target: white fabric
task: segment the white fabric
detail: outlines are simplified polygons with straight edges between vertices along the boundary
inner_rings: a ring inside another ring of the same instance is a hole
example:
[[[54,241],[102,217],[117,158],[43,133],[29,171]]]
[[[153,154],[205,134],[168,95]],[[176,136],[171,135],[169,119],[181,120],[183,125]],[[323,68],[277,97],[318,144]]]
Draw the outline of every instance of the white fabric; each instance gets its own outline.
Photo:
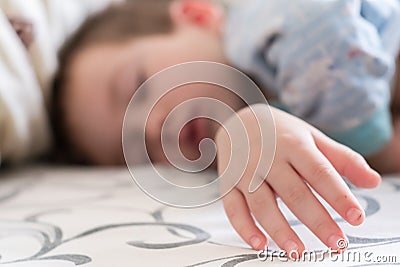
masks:
[[[85,17],[91,12],[99,10],[107,5],[111,0],[0,0],[0,158],[13,162],[20,161],[39,154],[47,150],[51,143],[46,107],[49,96],[49,87],[51,79],[57,65],[57,50],[68,35],[75,30]],[[27,51],[8,21],[9,18],[21,18],[32,23],[34,32],[34,41]]]
[[[38,266],[49,267],[80,266],[86,267],[135,266],[196,266],[200,267],[223,266],[283,266],[285,259],[270,258],[263,262],[257,259],[257,254],[246,245],[233,230],[226,217],[221,202],[197,209],[179,209],[165,206],[153,200],[138,188],[132,180],[126,168],[116,169],[66,169],[30,168],[23,171],[12,172],[6,175],[1,172],[0,189],[0,266],[15,267],[27,267]],[[347,235],[350,241],[348,253],[343,254],[344,258],[337,256],[328,257],[323,261],[306,261],[300,266],[383,266],[400,265],[400,214],[397,209],[400,198],[400,180],[394,177],[385,179],[378,189],[370,190],[353,189],[367,215],[365,223],[359,227],[353,227],[343,221],[330,209],[332,215]],[[282,205],[289,222],[305,243],[308,249],[325,250],[324,246]],[[175,173],[171,170],[169,178],[174,177],[177,184],[188,184],[189,174]],[[153,172],[146,168],[138,170],[138,175],[150,176]],[[272,241],[269,245],[270,253],[277,251],[277,247]],[[199,180],[208,176],[194,176]]]

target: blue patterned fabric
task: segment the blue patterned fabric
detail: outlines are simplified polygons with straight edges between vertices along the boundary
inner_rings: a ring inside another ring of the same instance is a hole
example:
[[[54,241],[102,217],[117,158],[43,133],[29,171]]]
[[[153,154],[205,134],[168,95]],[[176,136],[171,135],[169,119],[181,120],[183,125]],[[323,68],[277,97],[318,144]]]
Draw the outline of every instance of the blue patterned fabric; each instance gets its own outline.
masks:
[[[400,34],[400,4],[397,0],[253,0],[251,1],[239,1],[230,11],[226,27],[225,42],[226,54],[233,65],[248,73],[256,76],[270,92],[278,96],[280,104],[292,114],[310,123],[340,142],[351,147],[365,156],[379,151],[391,137],[392,132],[389,109],[390,95],[390,84],[395,68],[395,58],[399,50]]]

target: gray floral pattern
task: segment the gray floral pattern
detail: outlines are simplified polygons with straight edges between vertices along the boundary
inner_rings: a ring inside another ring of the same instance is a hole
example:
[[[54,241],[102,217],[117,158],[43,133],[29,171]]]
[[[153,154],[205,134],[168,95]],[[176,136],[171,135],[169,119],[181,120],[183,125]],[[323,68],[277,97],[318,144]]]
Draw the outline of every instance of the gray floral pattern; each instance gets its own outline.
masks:
[[[125,169],[81,169],[37,168],[1,173],[0,194],[0,265],[13,267],[28,266],[179,266],[220,266],[224,267],[265,265],[249,247],[240,240],[229,225],[220,203],[194,210],[180,210],[165,206],[152,200],[138,189]],[[368,221],[360,228],[352,228],[332,212],[336,221],[342,225],[348,236],[350,243],[349,251],[370,251],[379,255],[397,255],[397,262],[325,262],[337,266],[383,266],[400,265],[400,218],[397,205],[400,201],[400,180],[393,178],[385,181],[379,189],[372,191],[353,189],[366,211]],[[320,244],[307,231],[299,221],[287,212],[289,222],[302,237],[314,244],[314,251],[324,251]],[[267,252],[273,254],[278,248],[272,243]],[[280,263],[275,261],[268,264]],[[147,168],[143,168],[144,175]]]

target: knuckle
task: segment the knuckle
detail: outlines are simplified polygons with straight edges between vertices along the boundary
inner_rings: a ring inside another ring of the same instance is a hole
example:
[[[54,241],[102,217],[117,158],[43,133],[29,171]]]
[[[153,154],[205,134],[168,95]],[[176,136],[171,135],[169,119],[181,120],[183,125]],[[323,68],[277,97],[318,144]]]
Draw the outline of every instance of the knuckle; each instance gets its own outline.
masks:
[[[334,169],[331,167],[324,164],[317,164],[312,167],[312,171],[311,173],[313,178],[322,179],[328,177],[334,176]]]
[[[227,217],[231,220],[229,221],[234,221],[236,219],[237,215],[237,209],[234,205],[230,204],[225,204],[224,206]]]
[[[233,225],[235,229],[235,230],[242,238],[246,240],[248,239],[249,231],[249,227],[247,225],[243,224],[238,224],[240,225]]]
[[[305,192],[299,188],[295,188],[297,187],[293,188],[292,189],[288,194],[287,197],[288,204],[291,205],[298,205],[298,203],[301,203],[305,198]]]
[[[224,206],[225,210],[225,212],[228,218],[236,232],[244,239],[246,240],[250,234],[251,232],[251,227],[248,225],[252,223],[248,221],[247,221],[241,216],[240,215],[236,207],[232,204],[229,204]]]
[[[358,153],[353,150],[347,146],[342,144],[338,144],[341,149],[341,150],[344,154],[345,155],[351,159],[357,160],[362,159],[364,158]]]
[[[348,163],[359,162],[365,161],[364,157],[350,148],[344,145],[340,144],[340,145],[342,148],[342,150],[346,158],[349,160]]]
[[[314,228],[313,226],[315,233],[320,234],[326,232],[326,231],[329,227],[329,223],[325,220],[319,220],[314,223]]]
[[[347,152],[349,156],[350,160],[350,161],[355,162],[366,162],[364,158],[364,157],[348,148],[347,147],[348,151],[349,152]]]
[[[284,237],[286,236],[285,233],[285,229],[281,227],[277,227],[279,228],[273,229],[269,231],[266,229],[269,234],[273,240],[277,241],[278,240],[283,240],[287,239]]]
[[[344,162],[343,167],[342,165],[338,171],[342,174],[346,175],[347,173],[353,169],[355,164],[359,165],[363,164],[367,164],[367,163],[364,157],[354,151],[349,148],[347,148],[346,146],[344,154],[345,153],[346,162]]]
[[[349,206],[350,199],[351,199],[349,195],[345,194],[339,194],[333,199],[333,203],[335,203],[335,206],[339,207],[343,207],[343,209],[346,209],[347,206]]]
[[[301,147],[303,144],[303,140],[292,134],[284,133],[279,137],[281,142],[284,144],[294,147]]]
[[[266,204],[265,197],[261,195],[257,195],[254,193],[249,195],[249,200],[252,211],[256,212],[266,208]]]

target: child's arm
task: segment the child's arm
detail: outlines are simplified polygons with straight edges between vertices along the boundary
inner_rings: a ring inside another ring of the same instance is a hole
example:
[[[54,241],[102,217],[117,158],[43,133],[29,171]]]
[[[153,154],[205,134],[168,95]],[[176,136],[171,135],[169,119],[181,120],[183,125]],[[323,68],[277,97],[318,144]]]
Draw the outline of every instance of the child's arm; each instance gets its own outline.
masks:
[[[398,56],[397,59],[397,64],[395,76],[395,82],[394,91],[392,95],[391,108],[393,118],[394,116],[394,121],[399,120],[400,118],[400,56]]]
[[[396,173],[400,172],[400,166],[399,162],[400,156],[400,73],[399,69],[400,65],[400,57],[397,60],[397,69],[395,79],[395,84],[394,91],[392,95],[391,108],[392,118],[394,127],[394,133],[392,137],[388,143],[379,152],[367,157],[368,162],[370,163],[372,167],[384,173]]]
[[[300,252],[304,251],[304,245],[282,214],[275,199],[279,196],[292,212],[325,244],[333,249],[338,249],[337,241],[346,238],[338,225],[311,191],[310,186],[322,197],[347,221],[353,225],[359,225],[364,221],[365,215],[360,205],[341,177],[342,174],[358,187],[371,188],[377,186],[380,181],[380,176],[368,166],[363,157],[344,146],[330,139],[316,129],[301,120],[281,111],[272,108],[276,131],[276,151],[271,170],[263,183],[254,193],[249,193],[249,186],[259,161],[260,135],[260,129],[251,109],[246,107],[237,114],[245,127],[248,137],[250,149],[249,161],[240,181],[224,198],[224,206],[229,219],[235,229],[243,239],[255,249],[263,249],[267,242],[264,235],[256,225],[251,213],[279,247],[289,252],[293,250]],[[245,161],[246,149],[245,142],[230,144],[230,136],[237,133],[227,133],[222,127],[217,134],[216,139],[218,150],[218,166],[219,174],[236,168],[230,164],[232,152],[242,156]],[[269,107],[265,105],[255,105],[254,109],[257,117],[262,118],[269,111]],[[263,134],[262,141],[268,143],[274,129],[266,129],[267,125],[261,125]],[[238,122],[230,120],[225,125],[228,130],[234,128],[231,124]],[[272,151],[263,151],[267,155],[271,156]],[[265,164],[268,159],[261,159]],[[232,173],[240,176],[242,172],[238,173]]]
[[[398,56],[397,61],[397,67],[395,77],[395,82],[394,91],[392,95],[391,104],[391,111],[394,128],[394,133],[392,137],[384,147],[378,152],[373,155],[367,157],[368,162],[370,163],[372,167],[384,173],[396,173],[400,172],[400,166],[399,162],[400,156],[400,69],[400,59]]]
[[[400,120],[398,117],[394,123],[394,133],[391,139],[385,146],[381,151],[371,156],[367,157],[367,159],[371,166],[383,173],[396,173],[400,172],[400,166],[399,162],[400,156]]]

